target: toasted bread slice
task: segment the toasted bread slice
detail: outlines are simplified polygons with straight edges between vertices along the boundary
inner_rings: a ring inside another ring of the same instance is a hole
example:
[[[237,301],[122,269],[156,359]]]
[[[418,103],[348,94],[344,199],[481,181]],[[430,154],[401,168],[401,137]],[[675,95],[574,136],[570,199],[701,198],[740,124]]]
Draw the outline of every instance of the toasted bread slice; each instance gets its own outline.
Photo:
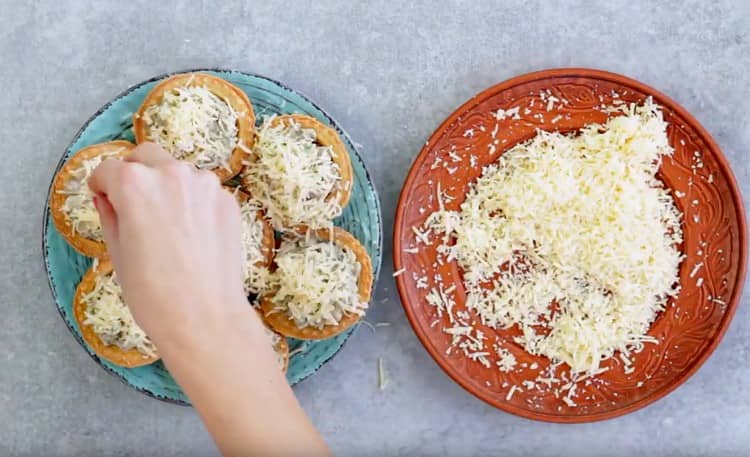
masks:
[[[89,257],[102,258],[106,256],[106,247],[104,241],[87,238],[79,233],[74,233],[73,226],[62,209],[68,196],[62,193],[68,183],[73,177],[73,173],[81,167],[84,161],[91,159],[103,154],[116,152],[117,156],[124,157],[136,146],[128,141],[118,140],[86,147],[76,152],[62,167],[54,178],[49,203],[50,210],[55,227],[67,242],[79,253]]]
[[[150,356],[142,353],[135,349],[123,349],[115,345],[109,345],[103,342],[91,325],[85,324],[87,305],[82,298],[94,289],[98,276],[106,275],[114,272],[110,260],[102,260],[93,265],[84,275],[76,290],[73,302],[73,314],[85,342],[98,356],[114,364],[125,367],[132,368],[147,365],[159,360],[159,355]]]
[[[275,330],[282,335],[299,339],[312,340],[326,339],[337,335],[345,331],[357,322],[362,317],[354,313],[346,313],[336,325],[326,325],[321,328],[311,327],[299,328],[287,314],[274,309],[272,297],[275,292],[271,291],[261,297],[260,302],[262,311],[267,323]],[[370,301],[373,283],[372,263],[367,252],[357,239],[348,232],[338,227],[334,227],[330,229],[317,229],[310,234],[322,240],[332,241],[340,247],[351,251],[361,266],[357,283],[360,302],[366,303]],[[305,228],[299,228],[301,233],[305,232]]]
[[[326,201],[336,200],[341,208],[345,208],[350,199],[353,185],[353,171],[349,154],[343,141],[335,130],[311,116],[299,114],[290,114],[276,117],[272,119],[270,126],[286,125],[290,122],[295,122],[305,129],[313,129],[316,134],[316,143],[320,146],[331,146],[333,161],[338,167],[340,178],[337,187],[328,194]],[[253,189],[253,181],[243,176],[242,184],[252,195]],[[257,160],[257,156],[255,151],[248,156],[250,161]],[[290,223],[284,222],[285,228],[296,229],[300,227],[292,227]]]
[[[255,139],[255,114],[251,103],[247,95],[240,89],[223,79],[212,75],[200,73],[184,73],[171,76],[158,84],[149,92],[138,110],[133,116],[133,128],[137,144],[153,140],[149,134],[149,129],[144,120],[143,115],[149,107],[161,103],[165,93],[183,87],[203,87],[224,101],[238,114],[237,124],[238,145],[233,150],[229,160],[229,169],[218,167],[211,170],[224,182],[235,176],[240,172],[243,162],[247,156],[246,150],[253,146]]]

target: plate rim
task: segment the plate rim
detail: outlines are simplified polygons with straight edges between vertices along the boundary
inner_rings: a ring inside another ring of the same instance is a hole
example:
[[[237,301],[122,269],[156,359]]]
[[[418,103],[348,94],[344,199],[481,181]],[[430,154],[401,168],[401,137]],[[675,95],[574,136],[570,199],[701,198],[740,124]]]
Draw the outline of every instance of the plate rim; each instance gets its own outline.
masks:
[[[257,73],[221,67],[201,67],[165,72],[130,85],[111,98],[91,115],[86,120],[67,144],[53,171],[45,197],[44,208],[42,214],[42,234],[41,253],[48,285],[54,306],[63,322],[78,343],[83,346],[84,352],[94,360],[97,365],[129,387],[150,397],[166,403],[182,406],[192,407],[191,403],[180,399],[167,397],[130,383],[126,378],[103,364],[99,356],[88,350],[83,340],[67,321],[61,308],[57,305],[58,298],[52,279],[48,257],[47,232],[50,215],[49,200],[55,177],[65,163],[68,153],[91,123],[116,101],[128,95],[144,85],[164,79],[176,74],[195,72],[235,73],[264,80],[301,97],[319,111],[336,131],[352,147],[364,170],[367,183],[373,194],[377,219],[378,244],[374,247],[380,256],[373,270],[373,291],[375,291],[379,281],[382,264],[383,248],[383,220],[379,194],[371,173],[357,145],[335,119],[304,92],[292,88],[276,79]],[[344,347],[359,326],[359,323],[354,326],[336,351],[316,368],[290,385],[292,387],[309,378],[334,358]]]
[[[397,288],[403,309],[414,332],[431,357],[450,378],[465,390],[486,403],[505,412],[527,419],[545,422],[562,423],[587,423],[608,420],[628,414],[650,405],[668,395],[682,385],[698,371],[718,347],[730,326],[740,302],[747,272],[747,261],[748,241],[746,213],[741,193],[734,174],[726,157],[716,141],[697,119],[678,103],[660,91],[635,79],[616,73],[598,69],[578,67],[562,67],[530,72],[516,76],[493,85],[472,96],[451,113],[432,133],[413,161],[402,186],[398,201],[393,230],[393,262],[395,271],[402,269],[402,224],[408,195],[405,190],[412,185],[417,176],[417,171],[424,161],[436,139],[443,135],[446,129],[480,100],[519,85],[535,81],[565,77],[579,77],[616,83],[634,89],[651,96],[661,105],[671,110],[684,119],[706,143],[707,147],[713,152],[719,167],[725,175],[732,199],[735,205],[735,215],[738,219],[739,235],[739,262],[736,278],[737,283],[713,341],[701,352],[699,357],[673,382],[651,394],[626,406],[610,411],[576,416],[554,415],[536,412],[514,406],[495,395],[490,395],[478,389],[447,364],[437,350],[428,343],[429,339],[417,323],[414,308],[407,303],[405,279],[401,276],[396,278]]]

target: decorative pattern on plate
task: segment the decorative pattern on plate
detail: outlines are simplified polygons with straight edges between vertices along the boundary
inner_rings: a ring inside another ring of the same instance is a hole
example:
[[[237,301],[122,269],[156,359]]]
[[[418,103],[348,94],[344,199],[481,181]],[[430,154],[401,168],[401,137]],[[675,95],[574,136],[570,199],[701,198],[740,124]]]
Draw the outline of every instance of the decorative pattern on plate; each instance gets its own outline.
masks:
[[[315,117],[336,130],[343,139],[351,158],[354,175],[354,183],[351,200],[341,216],[334,221],[335,225],[343,227],[355,236],[367,250],[373,262],[374,280],[378,278],[382,248],[382,225],[378,198],[367,169],[349,137],[328,114],[304,96],[280,83],[267,78],[235,71],[198,69],[192,70],[214,74],[227,80],[246,92],[252,101],[258,121],[265,115],[274,114],[303,113]],[[76,253],[54,228],[48,208],[45,204],[44,218],[43,253],[50,286],[57,307],[64,321],[77,340],[101,366],[127,384],[156,398],[181,404],[190,404],[187,398],[161,362],[133,369],[119,367],[97,357],[83,341],[72,314],[71,305],[76,286],[92,261]],[[133,141],[132,116],[152,87],[170,74],[159,76],[130,88],[102,108],[83,126],[65,152],[57,167],[56,172],[74,151],[92,144],[119,139]],[[354,330],[352,329],[340,335],[326,340],[312,342],[289,339],[290,352],[295,352],[289,363],[287,378],[292,385],[311,375],[338,352]]]
[[[618,75],[592,70],[566,69],[527,74],[488,89],[461,106],[433,134],[414,163],[402,190],[394,230],[394,268],[407,270],[397,278],[400,296],[409,320],[423,344],[447,374],[476,396],[503,410],[532,419],[560,422],[582,422],[606,419],[634,411],[666,395],[693,374],[717,346],[735,311],[744,281],[747,243],[744,210],[734,177],[718,146],[692,116],[664,95],[640,83]],[[551,363],[543,357],[533,357],[511,341],[516,329],[499,331],[477,325],[490,339],[485,348],[500,340],[518,360],[517,369],[505,374],[495,367],[496,357],[491,358],[492,369],[464,357],[457,349],[448,354],[451,338],[440,330],[447,325],[447,317],[435,325],[435,309],[424,300],[438,273],[446,284],[456,283],[456,310],[466,309],[460,268],[453,262],[437,265],[435,247],[417,243],[412,227],[419,227],[437,207],[436,186],[455,198],[445,204],[447,210],[458,209],[472,183],[481,173],[482,167],[495,161],[504,150],[535,135],[537,129],[574,132],[587,124],[606,121],[606,106],[639,101],[650,95],[663,109],[674,156],[663,163],[659,175],[672,192],[683,217],[685,259],[680,270],[681,293],[656,320],[648,333],[661,341],[658,345],[649,345],[634,357],[634,371],[625,375],[622,365],[611,360],[606,364],[611,370],[598,376],[602,381],[577,383],[576,407],[569,406],[545,386],[522,387],[522,381],[534,378]],[[427,276],[429,288],[417,287],[417,278]],[[416,254],[403,251],[418,247]],[[508,394],[513,385],[521,387]]]

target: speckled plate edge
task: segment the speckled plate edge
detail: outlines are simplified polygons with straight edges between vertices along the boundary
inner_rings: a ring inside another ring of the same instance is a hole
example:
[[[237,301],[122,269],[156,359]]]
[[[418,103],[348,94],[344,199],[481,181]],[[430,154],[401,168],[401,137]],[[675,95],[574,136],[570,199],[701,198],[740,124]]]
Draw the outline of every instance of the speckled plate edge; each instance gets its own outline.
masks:
[[[732,169],[718,144],[698,120],[671,98],[650,86],[628,77],[603,70],[572,67],[543,70],[520,75],[491,86],[471,97],[454,110],[434,131],[413,161],[402,186],[394,220],[393,251],[394,270],[402,269],[402,244],[400,228],[403,222],[406,197],[405,190],[410,187],[420,166],[437,138],[458,118],[463,115],[479,100],[512,87],[536,80],[560,77],[586,77],[612,81],[650,95],[662,105],[677,113],[702,137],[708,148],[712,149],[716,160],[725,175],[735,206],[739,229],[740,259],[737,274],[737,286],[733,291],[719,329],[710,344],[702,352],[698,359],[674,382],[653,394],[622,408],[607,413],[582,416],[555,416],[536,414],[507,405],[497,399],[479,392],[469,383],[453,371],[427,340],[416,320],[414,308],[406,302],[406,287],[402,277],[396,278],[398,292],[406,315],[417,337],[433,359],[452,380],[474,396],[499,409],[523,418],[537,421],[563,423],[586,423],[607,420],[622,416],[644,408],[665,397],[683,384],[698,371],[718,347],[729,327],[739,305],[746,277],[747,268],[748,240],[746,213],[741,193]]]
[[[91,122],[107,110],[116,101],[127,96],[144,85],[158,81],[175,74],[190,72],[236,73],[249,77],[261,79],[299,97],[316,109],[337,132],[342,138],[350,151],[353,160],[357,161],[362,168],[366,178],[366,185],[373,196],[374,209],[377,219],[377,241],[374,245],[376,256],[373,260],[373,292],[377,286],[382,263],[383,245],[383,227],[379,196],[370,172],[359,151],[347,132],[343,130],[333,117],[305,94],[271,78],[258,74],[223,68],[193,68],[164,73],[132,85],[118,94],[92,114],[80,128],[66,147],[52,174],[46,195],[42,217],[42,254],[48,283],[55,307],[69,331],[86,352],[100,367],[123,383],[136,390],[160,401],[185,406],[191,406],[188,401],[164,396],[133,384],[125,377],[103,364],[99,357],[89,350],[82,338],[69,322],[58,304],[58,298],[50,270],[47,245],[49,213],[49,199],[54,177],[65,163],[72,148],[89,126]],[[311,371],[301,376],[288,380],[292,386],[306,379],[331,360],[344,346],[353,332],[359,327],[359,323],[345,333],[339,346],[330,356],[321,362]]]

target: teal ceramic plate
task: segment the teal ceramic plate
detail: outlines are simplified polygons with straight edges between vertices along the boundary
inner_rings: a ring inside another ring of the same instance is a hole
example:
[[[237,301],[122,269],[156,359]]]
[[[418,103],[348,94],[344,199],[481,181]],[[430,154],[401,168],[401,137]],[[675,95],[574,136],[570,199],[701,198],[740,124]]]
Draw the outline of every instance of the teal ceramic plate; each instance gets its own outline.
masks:
[[[351,200],[341,216],[335,220],[335,224],[351,232],[366,248],[372,259],[376,281],[380,269],[382,245],[382,225],[378,198],[367,169],[349,137],[329,115],[306,97],[276,81],[260,76],[235,71],[198,69],[188,71],[201,71],[221,77],[245,91],[251,100],[258,118],[273,114],[303,113],[313,116],[336,129],[343,139],[350,154],[354,173],[354,185]],[[96,356],[83,340],[72,314],[72,301],[76,287],[85,271],[89,268],[92,260],[76,253],[63,239],[55,228],[49,213],[49,207],[44,205],[43,253],[50,286],[56,305],[64,321],[76,339],[103,368],[137,390],[159,399],[182,404],[190,404],[188,399],[161,362],[138,368],[125,368],[114,365]],[[130,88],[100,109],[81,129],[66,150],[56,169],[55,174],[72,153],[86,146],[116,139],[133,140],[131,117],[152,87],[171,74],[164,74]],[[291,351],[300,350],[291,357],[287,376],[289,383],[293,385],[317,371],[322,365],[336,354],[353,332],[354,328],[340,335],[323,341],[301,341],[289,339]]]

